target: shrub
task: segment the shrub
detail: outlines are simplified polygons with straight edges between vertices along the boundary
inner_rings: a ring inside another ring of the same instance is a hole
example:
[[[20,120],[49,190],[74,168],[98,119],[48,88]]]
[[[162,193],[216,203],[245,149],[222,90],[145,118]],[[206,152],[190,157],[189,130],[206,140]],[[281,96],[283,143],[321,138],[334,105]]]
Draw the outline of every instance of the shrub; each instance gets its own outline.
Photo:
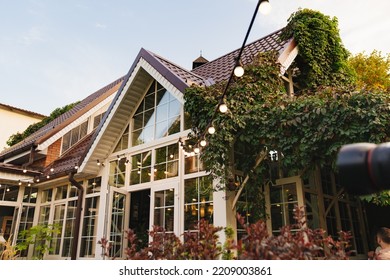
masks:
[[[193,231],[188,231],[183,234],[183,241],[172,233],[167,233],[163,228],[155,226],[149,233],[151,240],[148,246],[137,250],[139,241],[134,231],[130,229],[126,231],[126,237],[128,241],[128,246],[125,250],[125,259],[138,260],[202,260],[233,259],[252,260],[256,259],[285,260],[338,259],[348,259],[350,233],[340,232],[339,240],[335,241],[331,236],[327,236],[324,230],[307,228],[303,218],[304,214],[302,209],[296,208],[295,213],[296,224],[282,227],[279,235],[269,235],[267,229],[265,221],[261,220],[253,224],[245,224],[243,217],[238,215],[238,219],[247,234],[235,245],[233,241],[233,229],[225,228],[226,242],[221,246],[218,234],[223,228],[210,225],[207,221],[201,220]],[[109,258],[110,244],[107,239],[102,238],[99,242],[104,250],[104,254]],[[236,257],[233,252],[238,252]]]

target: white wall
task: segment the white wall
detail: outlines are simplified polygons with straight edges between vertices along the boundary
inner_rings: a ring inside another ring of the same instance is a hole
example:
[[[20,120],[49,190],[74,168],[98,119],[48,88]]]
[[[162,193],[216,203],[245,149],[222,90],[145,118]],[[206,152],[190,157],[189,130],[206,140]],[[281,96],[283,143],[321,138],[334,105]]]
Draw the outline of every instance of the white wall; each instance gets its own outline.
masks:
[[[18,132],[22,133],[28,126],[34,123],[39,122],[42,118],[31,113],[29,116],[28,113],[23,113],[16,110],[13,110],[0,107],[0,151],[7,147],[6,142],[12,134],[14,134]]]

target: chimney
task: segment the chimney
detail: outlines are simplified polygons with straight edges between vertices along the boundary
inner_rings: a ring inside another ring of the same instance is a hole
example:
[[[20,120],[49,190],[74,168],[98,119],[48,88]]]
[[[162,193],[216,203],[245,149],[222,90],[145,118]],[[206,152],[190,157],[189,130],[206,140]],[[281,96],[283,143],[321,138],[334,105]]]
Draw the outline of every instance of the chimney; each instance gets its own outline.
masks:
[[[201,66],[206,63],[209,62],[209,61],[202,56],[202,52],[199,57],[193,61],[192,68],[193,69],[197,68],[197,67]]]

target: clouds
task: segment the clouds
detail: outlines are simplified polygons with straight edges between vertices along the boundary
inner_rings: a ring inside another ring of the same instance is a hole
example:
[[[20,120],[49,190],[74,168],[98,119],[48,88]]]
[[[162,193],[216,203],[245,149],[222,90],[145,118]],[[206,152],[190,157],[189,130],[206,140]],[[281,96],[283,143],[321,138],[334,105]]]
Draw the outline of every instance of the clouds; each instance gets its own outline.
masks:
[[[44,37],[44,32],[42,27],[38,26],[32,26],[21,36],[20,41],[23,44],[28,46],[33,44],[42,42],[45,40]]]

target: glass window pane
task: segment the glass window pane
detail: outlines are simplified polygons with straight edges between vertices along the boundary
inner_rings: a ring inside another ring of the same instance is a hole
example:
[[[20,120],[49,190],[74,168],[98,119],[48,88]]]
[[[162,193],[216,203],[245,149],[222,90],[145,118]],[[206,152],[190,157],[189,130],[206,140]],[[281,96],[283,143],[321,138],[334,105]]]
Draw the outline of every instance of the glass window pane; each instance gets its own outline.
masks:
[[[163,217],[164,208],[158,208],[160,209],[155,209],[154,212],[154,225],[164,227],[164,215]]]
[[[19,188],[18,186],[6,185],[1,185],[0,188],[0,201],[17,201],[18,194],[19,190]]]
[[[56,188],[56,195],[55,199],[57,200],[64,199],[68,196],[67,195],[68,186],[61,186]]]
[[[278,231],[283,225],[283,212],[281,204],[271,205],[271,214],[272,220],[271,218],[272,224],[272,230],[275,231],[275,230]]]
[[[157,107],[157,111],[156,120],[158,122],[163,121],[168,119],[168,104],[162,104]]]
[[[52,197],[53,189],[49,189],[42,191],[42,200],[41,202],[43,203],[52,201]]]
[[[174,189],[169,189],[165,191],[165,206],[173,206],[174,204]]]
[[[170,118],[168,121],[168,135],[174,134],[180,132],[180,116],[176,116],[178,117]]]
[[[169,103],[169,118],[175,117],[179,115],[180,115],[181,109],[181,104],[176,98]]]
[[[165,173],[167,177],[167,178],[174,177],[178,176],[178,167],[179,169],[178,161],[174,161],[176,162],[168,162],[167,167],[167,171],[166,169]]]
[[[159,139],[168,135],[167,133],[168,131],[168,121],[164,121],[156,123],[156,139]]]
[[[281,187],[272,187],[271,185],[270,190],[270,200],[271,204],[276,203],[278,203],[282,201],[281,199],[282,189]]]
[[[283,188],[284,202],[296,202],[297,200],[297,192],[295,184],[287,184],[289,185],[284,185]]]
[[[141,143],[147,143],[151,142],[154,138],[154,126],[147,126],[149,127],[145,127],[142,134],[143,134],[142,136],[142,140],[143,142]]]
[[[173,231],[174,229],[174,208],[172,207],[167,207],[165,211],[165,227],[166,231]]]
[[[141,113],[142,114],[135,115],[133,118],[133,130],[137,130],[142,128],[143,126],[143,114]]]
[[[160,148],[156,149],[155,153],[156,155],[156,160],[155,160],[157,164],[161,163],[165,163],[167,160],[167,147],[162,147],[164,148]]]
[[[101,177],[96,177],[98,178],[89,179],[88,182],[87,189],[86,193],[89,194],[96,193],[100,192],[101,186]]]
[[[145,98],[145,108],[144,110],[146,111],[151,109],[155,107],[155,94],[154,93],[147,95]]]

